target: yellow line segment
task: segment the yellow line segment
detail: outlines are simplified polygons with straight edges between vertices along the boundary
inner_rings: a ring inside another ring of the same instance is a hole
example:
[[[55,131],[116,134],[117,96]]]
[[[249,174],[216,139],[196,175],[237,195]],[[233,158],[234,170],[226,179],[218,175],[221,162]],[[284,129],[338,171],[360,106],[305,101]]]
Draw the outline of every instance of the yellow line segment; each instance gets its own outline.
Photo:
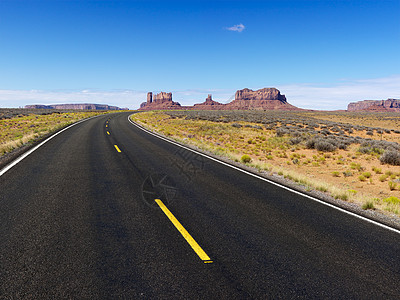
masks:
[[[119,149],[117,145],[114,145],[117,151],[117,152],[121,152],[121,150]]]
[[[111,132],[107,131],[107,134],[110,135],[110,133]]]
[[[181,224],[169,210],[160,199],[155,199],[156,202],[162,210],[186,240],[192,248],[204,263],[211,263],[214,262],[210,260],[210,258],[199,245]]]

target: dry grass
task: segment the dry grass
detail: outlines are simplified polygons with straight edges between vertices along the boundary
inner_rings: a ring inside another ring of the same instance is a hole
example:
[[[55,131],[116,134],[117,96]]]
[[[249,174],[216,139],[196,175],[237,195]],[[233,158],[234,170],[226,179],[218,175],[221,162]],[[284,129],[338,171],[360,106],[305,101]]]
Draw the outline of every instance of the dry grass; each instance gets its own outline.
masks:
[[[149,112],[132,115],[133,120],[174,139],[229,158],[238,162],[243,162],[242,155],[248,155],[251,160],[248,164],[258,169],[281,175],[304,186],[309,190],[317,190],[326,192],[338,199],[355,203],[366,209],[377,209],[397,214],[400,210],[400,204],[382,200],[395,196],[399,196],[400,166],[381,164],[379,159],[385,149],[361,147],[362,142],[388,141],[400,144],[400,132],[395,132],[393,125],[400,121],[400,114],[384,115],[380,113],[357,114],[333,112],[275,112],[271,113],[259,112],[220,112],[184,112]],[[359,137],[343,149],[336,148],[332,151],[320,151],[308,148],[305,143],[325,130],[326,137],[349,138]],[[314,129],[304,130],[311,124]],[[302,131],[295,132],[299,127]]]
[[[104,113],[105,112],[56,112],[43,114],[42,109],[36,113],[32,110],[25,114],[23,109],[17,111],[23,113],[9,114],[4,118],[0,118],[0,157],[5,154],[12,151],[17,148],[34,141],[45,135],[75,122],[79,120]]]

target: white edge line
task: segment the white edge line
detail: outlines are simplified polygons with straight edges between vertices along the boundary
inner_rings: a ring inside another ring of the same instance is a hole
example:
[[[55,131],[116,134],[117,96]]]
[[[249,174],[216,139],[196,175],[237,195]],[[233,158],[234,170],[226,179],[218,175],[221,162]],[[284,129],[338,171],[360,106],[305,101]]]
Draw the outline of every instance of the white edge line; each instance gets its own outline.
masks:
[[[24,159],[40,147],[59,134],[68,129],[80,123],[88,120],[98,116],[94,116],[94,117],[89,118],[77,121],[77,122],[72,124],[65,128],[55,133],[40,143],[17,158],[2,169],[0,171],[0,177],[5,174],[5,173]]]
[[[168,139],[158,134],[153,133],[149,130],[142,127],[133,122],[130,118],[131,114],[128,118],[129,122],[138,128],[150,134],[170,143],[178,146],[219,163],[232,168],[239,171],[251,176],[292,192],[320,203],[345,213],[363,220],[373,224],[392,231],[396,233],[400,234],[400,230],[394,228],[378,222],[344,209],[329,203],[300,192],[283,185],[247,171],[235,166],[195,150],[187,147],[175,142]]]

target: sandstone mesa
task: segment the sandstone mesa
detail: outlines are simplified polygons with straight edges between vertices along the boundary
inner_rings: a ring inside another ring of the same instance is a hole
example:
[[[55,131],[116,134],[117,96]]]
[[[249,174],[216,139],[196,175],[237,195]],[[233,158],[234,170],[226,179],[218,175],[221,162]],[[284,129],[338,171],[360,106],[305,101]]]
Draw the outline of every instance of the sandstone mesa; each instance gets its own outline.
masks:
[[[391,111],[396,112],[400,112],[400,99],[388,99],[386,100],[366,100],[355,102],[349,103],[348,106],[347,110],[350,111],[376,111],[387,112]]]
[[[288,103],[284,94],[283,96],[277,88],[265,88],[254,91],[246,88],[242,90],[238,90],[235,94],[235,99],[229,103],[225,104],[212,100],[212,95],[209,95],[204,102],[196,104],[192,106],[182,106],[177,102],[172,101],[172,93],[161,92],[153,97],[152,91],[147,94],[147,101],[141,104],[139,110],[152,110],[175,109],[181,109],[212,110],[302,110]]]
[[[89,104],[85,103],[83,104],[64,104],[44,105],[26,105],[25,108],[28,109],[62,109],[81,110],[129,110],[126,108],[120,108],[116,106],[113,106],[101,104]]]

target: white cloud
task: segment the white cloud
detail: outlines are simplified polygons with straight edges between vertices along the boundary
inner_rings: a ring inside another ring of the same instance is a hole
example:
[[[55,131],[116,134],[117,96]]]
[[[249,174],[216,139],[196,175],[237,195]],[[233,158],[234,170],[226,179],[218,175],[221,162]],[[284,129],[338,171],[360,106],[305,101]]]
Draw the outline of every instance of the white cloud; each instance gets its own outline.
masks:
[[[241,32],[245,29],[245,26],[241,23],[236,25],[235,25],[231,27],[227,27],[226,30],[232,31]]]
[[[301,84],[282,85],[277,87],[282,93],[286,95],[288,102],[296,106],[307,109],[332,110],[343,109],[347,109],[348,103],[364,100],[383,100],[389,98],[393,98],[400,99],[400,75],[397,75],[388,77],[371,79],[349,80],[341,80],[341,82],[335,85]]]

